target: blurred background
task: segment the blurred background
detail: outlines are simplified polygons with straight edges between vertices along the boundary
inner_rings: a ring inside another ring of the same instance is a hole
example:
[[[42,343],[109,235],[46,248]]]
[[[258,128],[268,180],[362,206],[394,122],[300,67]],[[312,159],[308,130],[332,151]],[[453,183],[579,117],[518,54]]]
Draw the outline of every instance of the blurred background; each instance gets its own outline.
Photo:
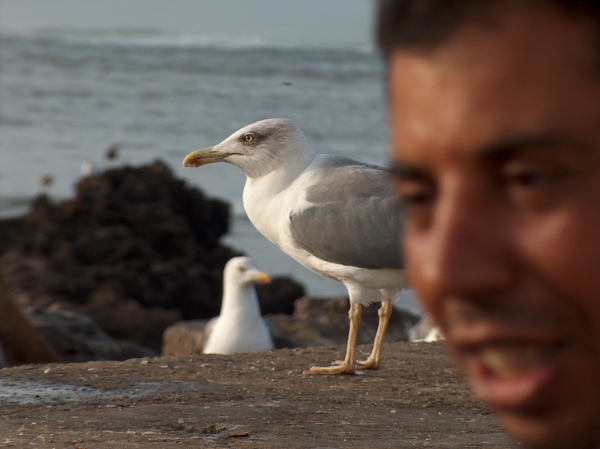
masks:
[[[333,153],[380,165],[386,164],[386,133],[381,61],[372,44],[373,1],[367,0],[0,0],[0,215],[5,217],[23,214],[33,196],[45,191],[54,201],[73,197],[73,186],[84,174],[126,164],[141,165],[160,158],[181,178],[203,190],[208,196],[222,199],[232,204],[232,229],[223,242],[252,256],[263,270],[272,275],[290,275],[304,283],[309,296],[347,295],[343,285],[314,275],[281,252],[257,232],[246,218],[241,202],[244,176],[238,168],[221,163],[197,169],[181,169],[181,160],[189,151],[216,144],[238,129],[257,120],[273,117],[289,117],[302,129],[318,153]]]

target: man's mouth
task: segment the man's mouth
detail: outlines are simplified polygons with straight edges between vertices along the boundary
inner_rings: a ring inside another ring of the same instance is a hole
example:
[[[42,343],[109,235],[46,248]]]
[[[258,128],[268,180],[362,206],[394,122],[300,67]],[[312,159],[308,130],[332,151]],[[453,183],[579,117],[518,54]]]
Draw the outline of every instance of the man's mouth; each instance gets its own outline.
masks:
[[[559,366],[560,345],[554,343],[538,342],[516,342],[507,342],[483,344],[463,352],[462,359],[468,375],[479,398],[496,410],[515,411],[524,411],[536,407],[543,391],[557,375]]]
[[[511,343],[507,344],[490,345],[483,347],[480,351],[480,356],[484,366],[491,374],[499,378],[508,379],[520,376],[534,370],[547,362],[554,352],[554,345],[546,344],[538,344],[524,343],[522,344]]]

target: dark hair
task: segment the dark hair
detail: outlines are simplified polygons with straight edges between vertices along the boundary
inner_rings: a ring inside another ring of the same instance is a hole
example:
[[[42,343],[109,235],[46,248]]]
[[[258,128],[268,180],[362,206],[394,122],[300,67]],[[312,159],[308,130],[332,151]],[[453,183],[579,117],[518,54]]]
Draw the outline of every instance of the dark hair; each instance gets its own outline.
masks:
[[[460,25],[473,20],[479,20],[485,17],[485,12],[489,11],[491,6],[499,4],[507,0],[379,0],[379,7],[377,19],[376,36],[377,43],[387,60],[395,48],[412,48],[424,50],[431,50],[442,44]],[[600,0],[529,0],[557,7],[570,14],[584,15],[593,19],[596,23],[600,25]],[[597,24],[595,28],[600,28]]]

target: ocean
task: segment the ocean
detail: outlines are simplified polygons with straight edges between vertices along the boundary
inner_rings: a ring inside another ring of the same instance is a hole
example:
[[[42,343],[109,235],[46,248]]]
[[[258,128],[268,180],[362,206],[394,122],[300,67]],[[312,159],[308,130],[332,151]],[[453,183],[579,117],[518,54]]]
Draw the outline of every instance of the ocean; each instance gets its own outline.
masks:
[[[287,117],[294,121],[312,143],[317,153],[332,153],[379,165],[386,165],[387,138],[382,63],[377,53],[368,48],[311,48],[280,46],[249,40],[205,39],[150,29],[82,30],[50,29],[18,34],[0,33],[0,215],[7,216],[22,213],[31,198],[44,189],[56,201],[72,197],[74,183],[79,179],[82,162],[91,162],[96,170],[123,164],[140,165],[159,158],[165,161],[177,176],[200,188],[209,196],[223,199],[232,205],[232,229],[224,242],[252,256],[261,268],[272,275],[290,275],[302,282],[311,296],[347,295],[343,285],[312,273],[284,254],[254,229],[243,211],[241,194],[246,176],[236,167],[220,163],[196,169],[181,169],[181,160],[190,151],[216,144],[241,127],[264,118]],[[112,145],[119,146],[119,159],[109,162],[104,159],[105,150]],[[45,188],[40,186],[39,177],[50,174],[56,182]]]

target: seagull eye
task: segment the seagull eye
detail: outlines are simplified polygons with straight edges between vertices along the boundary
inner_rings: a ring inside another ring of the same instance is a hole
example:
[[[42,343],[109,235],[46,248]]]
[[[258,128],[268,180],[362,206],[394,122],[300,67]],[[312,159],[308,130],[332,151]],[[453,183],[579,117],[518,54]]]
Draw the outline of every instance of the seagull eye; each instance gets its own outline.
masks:
[[[255,137],[253,134],[249,133],[242,135],[242,141],[245,143],[252,143],[255,141]]]
[[[239,272],[244,272],[246,271],[246,267],[241,266],[239,267],[238,268]]]

